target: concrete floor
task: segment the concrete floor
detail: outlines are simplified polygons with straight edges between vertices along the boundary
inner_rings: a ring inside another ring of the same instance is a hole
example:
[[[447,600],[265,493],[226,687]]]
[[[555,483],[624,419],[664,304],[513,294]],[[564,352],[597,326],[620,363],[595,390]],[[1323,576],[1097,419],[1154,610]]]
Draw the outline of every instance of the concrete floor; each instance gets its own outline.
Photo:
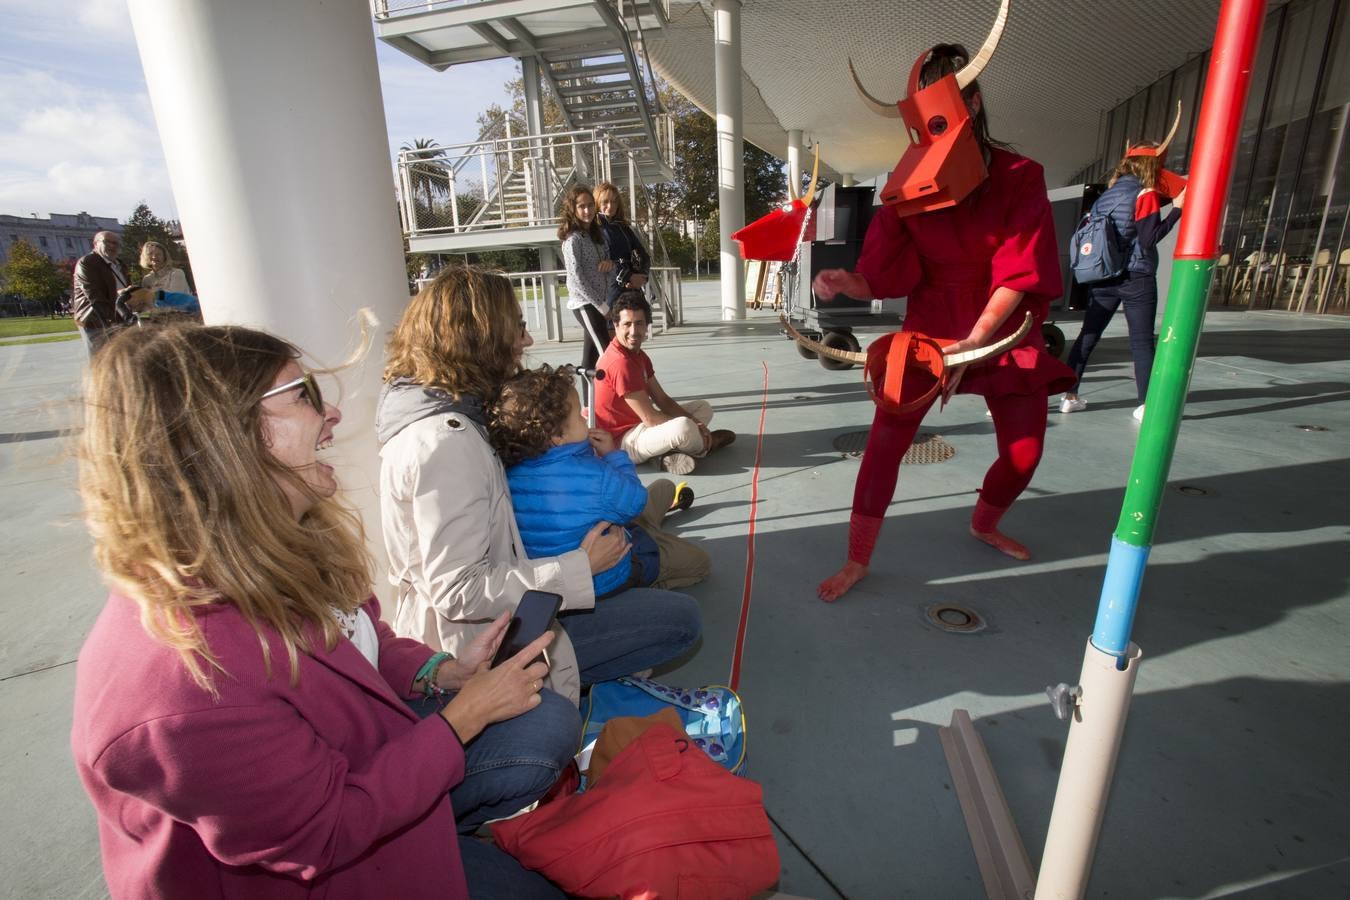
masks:
[[[856,371],[830,372],[800,358],[767,312],[733,324],[718,321],[715,283],[686,286],[686,325],[654,339],[649,348],[662,382],[674,396],[708,398],[741,439],[690,476],[698,504],[668,520],[714,556],[714,576],[690,591],[704,607],[705,637],[698,653],[660,678],[675,684],[724,683],[728,677],[746,574],[751,485],[764,397],[755,569],[741,687],[748,718],[749,775],[764,784],[767,809],[779,828],[783,892],[814,898],[979,898],[984,892],[935,730],[959,707],[975,716],[1032,861],[1040,859],[1066,733],[1041,693],[1047,683],[1076,682],[1138,428],[1123,321],[1108,329],[1083,388],[1090,409],[1067,417],[1052,411],[1045,457],[1035,480],[1003,525],[1036,554],[1029,564],[1005,559],[965,534],[974,493],[995,450],[981,399],[961,396],[924,425],[957,449],[947,463],[905,467],[868,579],[837,605],[821,604],[813,588],[841,562],[857,460],[832,449],[838,435],[867,428],[872,408]],[[1145,653],[1089,891],[1089,897],[1350,897],[1349,757],[1350,513],[1350,319],[1215,311],[1209,313],[1133,636]],[[6,539],[0,546],[11,627],[0,634],[0,758],[6,759],[0,820],[0,893],[19,898],[103,896],[94,819],[72,770],[67,742],[73,660],[103,597],[79,517],[72,462],[55,432],[71,423],[83,348],[69,343],[0,348],[0,478]],[[973,608],[989,622],[980,633],[953,636],[927,624],[923,610],[940,602]],[[533,362],[574,362],[576,343],[535,347]]]

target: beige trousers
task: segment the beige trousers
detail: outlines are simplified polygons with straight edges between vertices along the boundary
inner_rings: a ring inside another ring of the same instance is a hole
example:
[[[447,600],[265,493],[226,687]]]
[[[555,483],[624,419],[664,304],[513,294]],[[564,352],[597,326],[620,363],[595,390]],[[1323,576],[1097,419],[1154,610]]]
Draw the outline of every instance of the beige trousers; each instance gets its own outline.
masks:
[[[662,523],[674,499],[676,486],[670,479],[658,479],[648,486],[648,503],[636,522],[652,537],[658,548],[660,557],[660,572],[652,587],[666,589],[689,586],[704,580],[710,573],[711,563],[709,555],[700,546],[663,530]]]
[[[624,433],[621,444],[635,464],[643,462],[670,452],[682,452],[698,458],[706,454],[704,442],[699,430],[699,424],[708,425],[714,416],[712,406],[704,400],[688,400],[681,404],[693,417],[680,417],[656,426],[649,426],[639,423]]]

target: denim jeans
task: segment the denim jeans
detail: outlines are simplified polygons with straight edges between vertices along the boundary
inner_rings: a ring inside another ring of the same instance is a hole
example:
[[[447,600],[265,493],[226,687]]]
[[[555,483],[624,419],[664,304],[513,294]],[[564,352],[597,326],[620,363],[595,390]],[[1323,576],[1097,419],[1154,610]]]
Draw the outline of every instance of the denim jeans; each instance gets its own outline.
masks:
[[[681,655],[696,643],[701,633],[701,614],[693,598],[676,592],[647,588],[634,588],[613,597],[597,601],[593,610],[581,610],[562,613],[558,620],[570,638],[577,658],[583,686],[624,676],[665,663]]]
[[[491,900],[498,898],[513,900],[565,900],[565,894],[541,875],[526,869],[512,857],[492,844],[468,836],[459,836],[459,849],[470,897]]]
[[[1138,403],[1145,402],[1155,351],[1154,328],[1157,304],[1156,275],[1130,272],[1124,277],[1092,287],[1081,330],[1066,362],[1075,372],[1080,382],[1092,351],[1119,306],[1123,306],[1128,328],[1130,348],[1133,360]],[[1075,393],[1079,390],[1077,382],[1070,392]]]
[[[541,692],[541,705],[519,716],[490,725],[465,746],[465,775],[463,781],[451,789],[449,794],[460,834],[473,834],[485,821],[511,815],[538,799],[554,784],[559,773],[578,751],[581,727],[578,709],[567,699],[547,689]],[[423,719],[437,713],[444,703],[420,698],[407,703]]]

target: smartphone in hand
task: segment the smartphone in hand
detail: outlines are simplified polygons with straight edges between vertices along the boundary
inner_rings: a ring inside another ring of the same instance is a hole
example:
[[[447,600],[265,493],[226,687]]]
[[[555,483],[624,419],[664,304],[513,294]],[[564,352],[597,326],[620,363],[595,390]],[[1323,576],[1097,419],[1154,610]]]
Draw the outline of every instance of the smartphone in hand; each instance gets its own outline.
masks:
[[[544,633],[551,625],[559,612],[563,598],[556,593],[529,590],[524,593],[508,626],[492,663],[492,668],[511,658]]]

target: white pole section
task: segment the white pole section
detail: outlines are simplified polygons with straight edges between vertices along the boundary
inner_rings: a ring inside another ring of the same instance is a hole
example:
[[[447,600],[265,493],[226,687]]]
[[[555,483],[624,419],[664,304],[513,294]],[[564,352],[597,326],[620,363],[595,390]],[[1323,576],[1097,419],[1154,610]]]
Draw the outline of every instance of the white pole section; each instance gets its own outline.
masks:
[[[789,187],[789,196],[794,196],[801,193],[802,176],[801,157],[803,134],[802,129],[792,129],[787,132],[788,141],[787,150],[787,175]]]
[[[744,319],[746,311],[741,259],[731,235],[745,225],[742,121],[741,0],[714,0],[715,65],[718,177],[719,193],[721,317],[723,321]]]
[[[1117,657],[1099,650],[1089,641],[1086,647],[1080,687],[1082,692],[1073,711],[1056,795],[1074,796],[1074,802],[1054,804],[1035,892],[1035,900],[1078,900],[1085,895],[1095,849],[1142,652],[1134,643],[1127,647],[1124,670],[1117,669]]]
[[[308,365],[334,365],[344,360],[358,343],[357,309],[370,306],[381,323],[373,349],[362,362],[324,385],[324,395],[343,409],[335,461],[349,500],[363,512],[367,532],[378,546],[377,449],[372,425],[383,360],[382,342],[408,302],[408,291],[369,7],[367,0],[129,0],[129,10],[206,321],[260,327],[295,343],[309,355]]]

